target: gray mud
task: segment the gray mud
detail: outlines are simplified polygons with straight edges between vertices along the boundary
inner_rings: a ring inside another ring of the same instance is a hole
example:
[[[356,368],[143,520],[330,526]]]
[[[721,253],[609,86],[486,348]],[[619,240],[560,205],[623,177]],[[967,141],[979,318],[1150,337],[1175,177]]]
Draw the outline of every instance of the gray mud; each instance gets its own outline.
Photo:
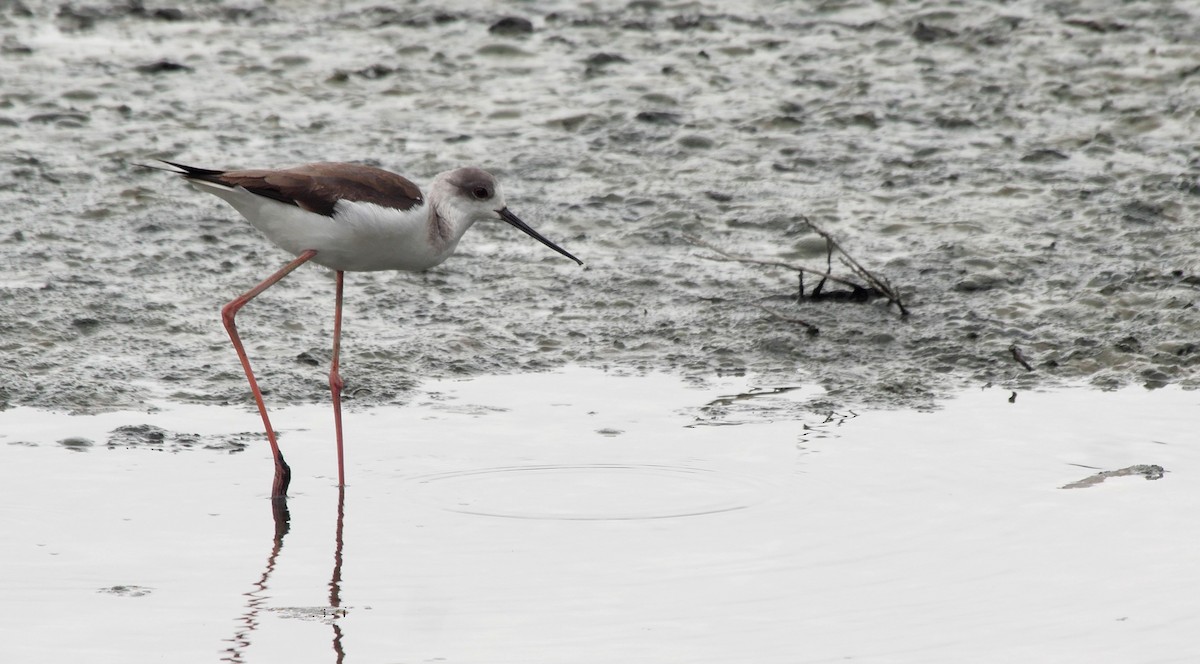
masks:
[[[359,160],[400,171],[422,184],[439,170],[476,163],[500,175],[513,211],[588,263],[584,270],[500,224],[473,228],[452,260],[423,274],[350,274],[344,347],[347,392],[361,404],[401,403],[421,378],[540,370],[566,364],[674,372],[700,381],[714,373],[745,372],[769,384],[821,383],[828,394],[803,407],[825,409],[850,405],[926,406],[951,389],[991,382],[1019,389],[1061,382],[1196,386],[1200,356],[1197,109],[1200,105],[1200,13],[1191,2],[799,3],[633,2],[608,10],[562,2],[496,3],[18,2],[0,4],[0,265],[0,402],[81,411],[145,406],[148,399],[246,403],[247,388],[217,316],[219,307],[288,260],[222,203],[166,175],[129,166],[156,156],[213,168],[279,166],[318,160]],[[325,367],[332,324],[332,279],[307,266],[246,309],[239,324],[272,404],[327,399]],[[831,232],[863,263],[903,290],[913,314],[905,321],[879,304],[795,303],[793,274],[714,260],[682,238],[690,233],[734,252],[821,266],[824,255],[799,220],[804,214]],[[819,325],[816,338],[760,306]],[[1013,343],[1029,358],[1033,372],[1013,361]]]

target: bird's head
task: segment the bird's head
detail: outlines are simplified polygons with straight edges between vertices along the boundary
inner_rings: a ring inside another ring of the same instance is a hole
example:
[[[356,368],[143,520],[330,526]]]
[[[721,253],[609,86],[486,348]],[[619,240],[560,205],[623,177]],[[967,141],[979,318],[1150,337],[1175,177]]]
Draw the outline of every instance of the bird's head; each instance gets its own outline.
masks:
[[[435,179],[431,187],[431,200],[435,200],[440,215],[453,223],[468,227],[476,221],[502,220],[550,248],[582,265],[582,261],[538,233],[508,209],[500,185],[490,173],[476,167],[466,167],[440,174]]]

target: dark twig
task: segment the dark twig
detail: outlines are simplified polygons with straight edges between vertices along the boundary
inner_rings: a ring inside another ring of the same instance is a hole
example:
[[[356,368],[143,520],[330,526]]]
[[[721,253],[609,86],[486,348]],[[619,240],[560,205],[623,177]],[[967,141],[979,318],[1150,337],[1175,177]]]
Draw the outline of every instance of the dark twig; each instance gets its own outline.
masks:
[[[713,251],[720,255],[716,257],[704,257],[710,260],[725,262],[736,262],[783,268],[803,273],[810,273],[832,281],[853,287],[862,288],[859,284],[847,279],[835,276],[827,272],[779,261],[761,259],[729,253],[695,236],[685,234],[684,238],[693,243]]]
[[[826,240],[830,258],[835,249],[839,254],[839,259],[857,275],[869,284],[873,288],[888,299],[889,304],[896,304],[902,316],[907,316],[909,312],[904,305],[897,290],[885,279],[878,277],[866,269],[856,260],[826,231],[817,226],[806,217],[802,217],[803,222],[813,231]]]
[[[799,276],[799,299],[804,299],[804,273],[816,275],[820,280],[808,295],[808,299],[844,299],[854,301],[865,301],[873,296],[885,297],[889,304],[895,304],[903,317],[909,313],[903,303],[897,289],[884,279],[873,274],[856,261],[829,233],[818,227],[806,218],[801,218],[807,226],[826,241],[826,256],[827,268],[823,271],[777,260],[763,259],[731,253],[695,236],[685,234],[684,238],[690,242],[715,252],[717,256],[705,256],[708,260],[724,261],[783,268],[797,272]],[[832,274],[832,259],[836,252],[839,258],[865,284]],[[851,292],[838,291],[824,294],[824,286],[828,281],[851,287]]]

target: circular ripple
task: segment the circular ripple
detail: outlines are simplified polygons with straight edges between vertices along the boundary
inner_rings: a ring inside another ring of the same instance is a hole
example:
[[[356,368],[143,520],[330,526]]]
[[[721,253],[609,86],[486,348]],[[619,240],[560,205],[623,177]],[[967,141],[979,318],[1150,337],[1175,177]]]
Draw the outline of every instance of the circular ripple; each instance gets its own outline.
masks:
[[[491,468],[451,472],[413,478],[422,489],[416,493],[422,501],[452,512],[476,515],[524,519],[557,520],[637,520],[675,518],[719,513],[747,508],[763,500],[762,487],[748,479],[714,471],[690,467],[659,465],[589,464],[585,465],[534,465]]]

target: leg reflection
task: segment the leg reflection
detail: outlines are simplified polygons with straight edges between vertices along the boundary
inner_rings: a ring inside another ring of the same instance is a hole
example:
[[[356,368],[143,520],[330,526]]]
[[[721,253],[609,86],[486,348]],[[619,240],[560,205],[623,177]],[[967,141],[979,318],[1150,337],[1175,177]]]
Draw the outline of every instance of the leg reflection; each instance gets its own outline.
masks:
[[[336,520],[335,538],[334,565],[329,588],[330,592],[329,599],[330,605],[335,617],[339,617],[345,613],[341,608],[340,590],[343,556],[344,503],[345,495],[345,486],[338,486],[337,522]],[[343,633],[339,624],[336,620],[331,623],[333,631],[333,649],[335,653],[337,664],[342,664],[345,657],[342,641]]]
[[[290,515],[288,510],[286,496],[276,496],[271,499],[274,528],[273,544],[263,572],[250,591],[243,594],[246,598],[246,612],[238,618],[239,628],[229,640],[231,645],[225,649],[222,661],[240,664],[245,662],[244,653],[250,644],[250,634],[256,630],[259,624],[259,616],[268,598],[265,593],[268,581],[275,568],[282,546],[284,537],[288,532],[290,525]],[[339,511],[339,542],[340,538],[340,509]]]

